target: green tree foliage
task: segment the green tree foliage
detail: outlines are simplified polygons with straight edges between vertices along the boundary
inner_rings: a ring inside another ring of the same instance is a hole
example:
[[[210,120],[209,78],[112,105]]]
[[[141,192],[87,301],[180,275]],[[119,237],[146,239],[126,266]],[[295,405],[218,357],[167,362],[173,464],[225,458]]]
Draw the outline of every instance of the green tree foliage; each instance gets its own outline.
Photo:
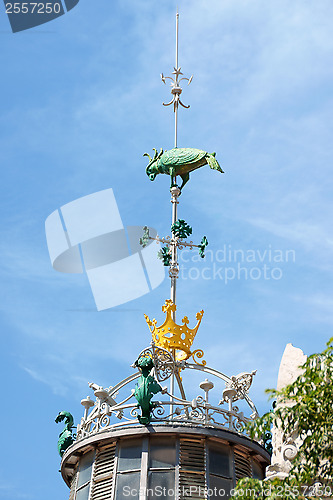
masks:
[[[272,390],[266,390],[278,403],[275,410],[267,413],[250,425],[250,434],[252,438],[265,437],[274,425],[281,429],[285,436],[291,436],[296,432],[301,437],[302,441],[298,454],[294,460],[288,477],[283,480],[262,481],[254,479],[245,478],[239,481],[235,490],[235,497],[241,500],[250,500],[258,498],[291,500],[309,498],[321,499],[333,496],[333,392],[332,388],[333,374],[333,338],[331,338],[323,352],[309,356],[303,367],[303,372],[293,383],[287,386],[280,391]],[[283,405],[288,402],[288,406]]]

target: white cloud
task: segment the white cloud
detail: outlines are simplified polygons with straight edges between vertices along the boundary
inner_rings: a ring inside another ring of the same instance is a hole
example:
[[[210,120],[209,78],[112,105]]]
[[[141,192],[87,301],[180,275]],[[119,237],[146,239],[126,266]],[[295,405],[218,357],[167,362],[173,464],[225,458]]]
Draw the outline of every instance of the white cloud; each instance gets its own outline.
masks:
[[[292,244],[299,243],[307,249],[311,249],[315,248],[317,251],[321,248],[331,251],[333,246],[333,240],[328,234],[326,228],[319,227],[302,221],[293,221],[289,223],[276,223],[275,221],[264,219],[253,219],[248,221],[252,225],[260,228],[288,241]]]

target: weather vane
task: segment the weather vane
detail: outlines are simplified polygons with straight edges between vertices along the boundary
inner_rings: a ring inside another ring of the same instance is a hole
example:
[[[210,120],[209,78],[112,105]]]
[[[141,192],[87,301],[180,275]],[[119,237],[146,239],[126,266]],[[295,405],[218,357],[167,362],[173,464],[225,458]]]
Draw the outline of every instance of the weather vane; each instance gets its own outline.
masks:
[[[147,225],[139,243],[145,248],[151,239],[164,245],[157,255],[168,268],[171,281],[171,299],[166,299],[162,308],[165,318],[161,324],[144,314],[152,339],[150,345],[141,351],[132,366],[137,371],[112,387],[105,388],[93,382],[88,385],[94,392],[95,402],[88,396],[80,402],[86,411],[73,435],[74,423],[72,415],[68,412],[60,412],[55,422],[65,421],[65,428],[59,436],[58,449],[62,459],[61,472],[67,484],[71,486],[70,499],[84,489],[80,485],[81,471],[86,461],[87,437],[94,450],[94,473],[84,487],[85,492],[93,491],[94,498],[100,494],[109,496],[115,484],[109,474],[104,474],[106,467],[111,471],[118,446],[112,431],[119,428],[120,447],[127,429],[138,423],[144,426],[155,425],[158,421],[164,424],[190,425],[195,431],[202,444],[207,432],[199,428],[215,427],[217,434],[219,429],[230,430],[230,454],[235,454],[233,445],[242,446],[241,452],[245,449],[239,436],[233,441],[232,436],[247,430],[246,425],[250,420],[232,404],[239,400],[246,400],[252,410],[251,419],[257,418],[257,411],[248,394],[255,372],[240,374],[231,378],[224,374],[207,366],[203,351],[194,347],[194,342],[204,314],[203,309],[196,312],[196,323],[190,328],[190,319],[185,315],[178,325],[175,320],[176,308],[176,284],[179,273],[177,252],[185,247],[191,250],[195,247],[199,250],[199,255],[203,257],[208,241],[204,235],[199,245],[187,240],[192,234],[192,227],[184,220],[177,217],[178,200],[182,189],[189,179],[189,173],[207,164],[213,169],[223,172],[213,154],[198,149],[177,147],[177,112],[179,105],[186,107],[180,100],[181,90],[181,69],[178,65],[178,22],[179,16],[177,11],[176,26],[176,64],[173,74],[175,78],[161,76],[163,81],[167,78],[172,79],[171,92],[173,97],[169,105],[174,104],[175,122],[175,146],[171,151],[156,150],[153,159],[147,154],[149,161],[146,171],[152,181],[161,172],[171,177],[171,194],[172,212],[171,235],[164,237],[151,237]],[[199,384],[205,395],[200,394],[194,399],[187,397],[181,374],[186,369],[195,370],[217,377],[219,388],[222,380],[227,384],[216,407],[209,395],[215,384],[207,379]],[[264,455],[255,463],[258,454],[254,445],[248,445],[250,457],[246,463],[251,471],[253,463],[261,467]],[[146,481],[148,460],[142,460],[141,487]],[[190,453],[205,453],[205,447],[194,443]],[[123,389],[136,380],[136,387],[126,394]],[[204,488],[207,469],[203,459],[202,475]],[[147,427],[143,439],[154,432],[154,427]],[[170,429],[171,435],[182,436],[175,427]],[[177,186],[177,176],[182,178],[182,186]],[[160,385],[168,379],[170,388]],[[181,469],[175,480],[181,479]],[[159,400],[152,400],[157,393]],[[226,446],[222,443],[224,455]],[[101,438],[100,432],[108,439]],[[121,421],[114,423],[115,417]],[[228,409],[222,407],[226,402]],[[181,439],[179,447],[183,446]],[[77,483],[77,469],[79,474]]]

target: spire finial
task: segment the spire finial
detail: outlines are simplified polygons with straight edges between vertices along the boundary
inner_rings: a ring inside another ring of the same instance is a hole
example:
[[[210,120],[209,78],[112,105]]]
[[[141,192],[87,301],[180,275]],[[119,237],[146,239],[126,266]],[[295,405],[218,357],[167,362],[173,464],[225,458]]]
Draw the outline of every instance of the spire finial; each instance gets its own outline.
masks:
[[[167,103],[163,103],[164,106],[174,105],[175,123],[175,148],[177,148],[178,130],[178,110],[179,104],[185,108],[189,108],[189,105],[184,105],[180,99],[180,96],[182,92],[182,88],[180,86],[180,81],[185,80],[190,84],[193,78],[193,74],[190,78],[183,77],[179,78],[183,74],[179,65],[178,60],[178,48],[179,44],[178,40],[179,26],[179,15],[178,8],[177,6],[176,21],[176,55],[174,71],[171,73],[175,76],[173,77],[164,76],[162,72],[161,77],[163,83],[166,84],[166,79],[171,79],[171,91],[172,97],[171,101]]]

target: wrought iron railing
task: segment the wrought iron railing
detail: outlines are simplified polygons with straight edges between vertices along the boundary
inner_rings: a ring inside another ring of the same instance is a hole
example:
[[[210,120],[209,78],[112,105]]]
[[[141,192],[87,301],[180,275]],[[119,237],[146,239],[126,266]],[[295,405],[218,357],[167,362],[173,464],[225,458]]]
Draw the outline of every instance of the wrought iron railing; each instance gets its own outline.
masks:
[[[152,345],[141,352],[138,359],[143,356],[151,357],[155,365],[154,374],[158,382],[162,382],[173,376],[176,379],[181,397],[171,394],[166,387],[162,387],[161,393],[163,398],[154,397],[151,415],[151,424],[167,424],[193,425],[205,427],[213,427],[247,435],[246,424],[258,416],[257,410],[248,393],[255,372],[249,373],[242,373],[235,377],[230,377],[212,368],[197,363],[177,362],[169,352],[159,347],[158,349]],[[77,441],[91,435],[105,430],[138,425],[138,419],[140,410],[134,394],[133,382],[142,374],[138,371],[113,387],[105,389],[93,383],[89,384],[97,399],[93,402],[89,397],[81,402],[85,409],[85,414],[77,428]],[[206,379],[199,385],[206,395],[200,395],[191,400],[186,398],[180,372],[187,369],[201,371],[207,375],[216,377],[226,383],[219,404],[214,405],[209,402],[209,392],[215,385]],[[234,403],[243,399],[248,405],[252,412],[249,417],[245,416]],[[131,383],[132,387],[119,403],[116,399]]]

